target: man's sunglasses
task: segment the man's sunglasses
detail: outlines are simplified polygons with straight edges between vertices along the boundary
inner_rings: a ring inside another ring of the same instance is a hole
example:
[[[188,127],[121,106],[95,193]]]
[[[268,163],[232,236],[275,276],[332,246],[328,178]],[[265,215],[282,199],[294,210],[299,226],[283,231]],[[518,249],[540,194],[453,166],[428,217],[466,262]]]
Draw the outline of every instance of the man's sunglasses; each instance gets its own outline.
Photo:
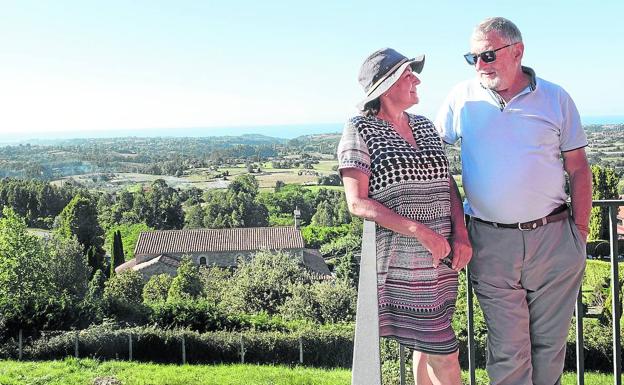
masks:
[[[512,43],[499,48],[494,50],[489,50],[478,54],[468,53],[464,55],[464,57],[469,65],[476,65],[479,56],[484,63],[490,63],[496,61],[496,52],[505,48],[509,47],[518,43],[517,41],[516,43]]]

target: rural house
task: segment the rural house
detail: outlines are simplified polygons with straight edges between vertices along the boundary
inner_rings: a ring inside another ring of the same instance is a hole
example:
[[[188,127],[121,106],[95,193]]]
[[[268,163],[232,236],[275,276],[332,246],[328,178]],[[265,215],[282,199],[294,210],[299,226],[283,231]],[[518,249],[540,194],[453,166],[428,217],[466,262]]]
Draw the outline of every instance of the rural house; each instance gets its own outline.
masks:
[[[141,232],[135,248],[135,258],[117,267],[116,272],[132,269],[141,273],[145,279],[149,279],[153,275],[165,273],[174,276],[183,256],[190,256],[195,263],[200,266],[214,266],[229,268],[235,267],[239,258],[249,258],[259,250],[282,251],[288,253],[302,265],[319,277],[326,277],[330,275],[330,271],[318,251],[304,248],[304,243],[299,227],[253,227],[247,228],[169,230]]]

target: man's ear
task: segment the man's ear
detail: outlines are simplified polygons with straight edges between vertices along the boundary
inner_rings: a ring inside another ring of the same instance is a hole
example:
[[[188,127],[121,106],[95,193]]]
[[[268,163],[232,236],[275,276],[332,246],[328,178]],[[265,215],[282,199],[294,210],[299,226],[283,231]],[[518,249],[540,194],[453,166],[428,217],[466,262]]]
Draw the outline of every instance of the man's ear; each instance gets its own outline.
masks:
[[[520,42],[514,46],[514,58],[519,59],[519,60],[523,58],[524,48],[524,44],[521,42]]]

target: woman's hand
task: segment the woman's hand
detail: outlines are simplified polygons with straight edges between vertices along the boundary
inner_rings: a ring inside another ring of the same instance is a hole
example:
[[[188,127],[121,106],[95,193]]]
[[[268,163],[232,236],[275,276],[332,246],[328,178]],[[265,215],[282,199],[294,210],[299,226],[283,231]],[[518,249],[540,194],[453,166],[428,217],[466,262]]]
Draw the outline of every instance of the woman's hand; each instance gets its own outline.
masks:
[[[447,256],[448,256],[451,251],[451,248],[446,238],[434,231],[428,228],[423,226],[416,238],[417,238],[422,245],[432,254],[433,260],[433,266],[437,267],[440,261]]]
[[[466,266],[469,262],[472,256],[472,248],[469,239],[466,237],[458,237],[453,239],[452,244],[453,253],[452,264],[452,268],[458,272]]]

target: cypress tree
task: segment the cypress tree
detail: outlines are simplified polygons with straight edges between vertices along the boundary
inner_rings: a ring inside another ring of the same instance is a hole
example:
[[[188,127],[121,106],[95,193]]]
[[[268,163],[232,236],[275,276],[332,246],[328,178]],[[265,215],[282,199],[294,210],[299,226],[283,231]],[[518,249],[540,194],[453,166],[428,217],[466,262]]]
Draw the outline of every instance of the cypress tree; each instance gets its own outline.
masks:
[[[111,260],[110,269],[110,276],[113,276],[115,273],[115,268],[124,263],[125,259],[122,240],[121,233],[118,229],[114,234],[113,239],[113,243]]]

